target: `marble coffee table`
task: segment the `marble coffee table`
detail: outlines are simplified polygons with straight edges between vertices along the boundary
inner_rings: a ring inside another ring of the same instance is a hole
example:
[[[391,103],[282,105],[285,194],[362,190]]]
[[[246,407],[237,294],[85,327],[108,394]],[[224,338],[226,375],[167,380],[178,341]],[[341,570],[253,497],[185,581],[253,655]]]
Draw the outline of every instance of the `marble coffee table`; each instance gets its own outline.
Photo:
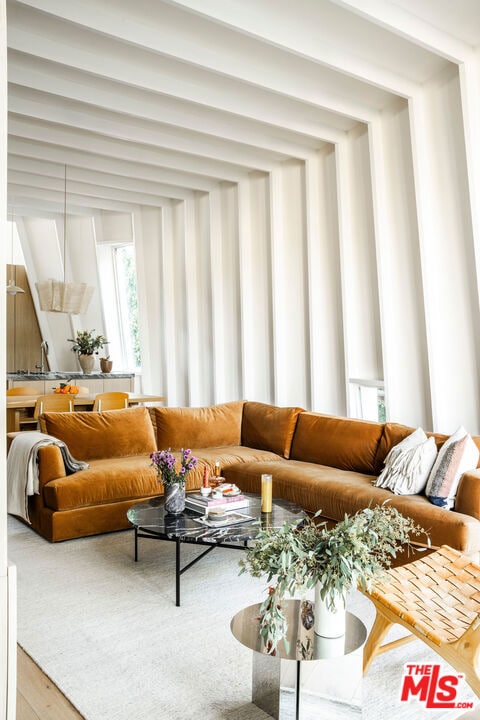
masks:
[[[134,551],[135,561],[138,561],[138,538],[153,539],[176,542],[176,606],[180,606],[180,576],[216,547],[225,547],[243,550],[254,540],[260,530],[268,527],[279,528],[286,522],[303,521],[307,515],[300,506],[280,498],[273,498],[272,513],[261,513],[261,495],[243,493],[250,501],[248,507],[237,511],[253,517],[250,521],[225,527],[204,527],[194,519],[200,517],[199,513],[187,509],[179,515],[171,515],[165,512],[163,495],[132,506],[126,514],[134,529]],[[181,546],[185,543],[209,546],[192,561],[183,567],[181,565]]]

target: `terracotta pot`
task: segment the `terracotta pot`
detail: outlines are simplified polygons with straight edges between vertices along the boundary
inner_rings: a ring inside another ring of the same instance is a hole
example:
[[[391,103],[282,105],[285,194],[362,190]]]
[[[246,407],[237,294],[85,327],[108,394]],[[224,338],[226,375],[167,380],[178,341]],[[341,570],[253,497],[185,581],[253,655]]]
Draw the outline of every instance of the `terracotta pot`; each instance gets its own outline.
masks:
[[[111,373],[113,365],[113,361],[105,359],[106,358],[101,358],[100,360],[100,364],[101,372],[104,373]]]
[[[91,374],[94,367],[95,359],[93,355],[84,355],[80,354],[78,357],[81,368],[84,374]]]

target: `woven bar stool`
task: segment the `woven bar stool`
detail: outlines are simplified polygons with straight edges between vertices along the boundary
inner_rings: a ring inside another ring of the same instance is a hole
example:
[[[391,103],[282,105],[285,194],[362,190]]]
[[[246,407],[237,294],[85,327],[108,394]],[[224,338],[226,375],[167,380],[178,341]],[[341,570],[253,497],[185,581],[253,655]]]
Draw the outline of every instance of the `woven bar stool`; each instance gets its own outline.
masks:
[[[441,546],[438,550],[408,564],[388,571],[388,580],[376,584],[370,592],[364,591],[376,607],[376,618],[364,647],[364,674],[368,671],[370,664],[377,655],[416,638],[421,639],[456,670],[465,674],[465,680],[480,698],[480,567],[459,552],[447,546]],[[411,635],[383,645],[382,641],[393,624],[399,624],[409,630]]]

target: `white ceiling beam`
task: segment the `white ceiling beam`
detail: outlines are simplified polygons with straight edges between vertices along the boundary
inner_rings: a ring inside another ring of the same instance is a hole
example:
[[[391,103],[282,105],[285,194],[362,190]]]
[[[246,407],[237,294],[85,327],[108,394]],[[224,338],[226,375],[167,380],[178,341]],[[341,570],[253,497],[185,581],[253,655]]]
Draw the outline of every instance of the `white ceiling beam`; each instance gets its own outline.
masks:
[[[16,51],[9,51],[9,98],[22,97],[33,89],[52,95],[50,101],[63,106],[69,100],[77,104],[83,103],[118,113],[154,122],[167,128],[168,132],[181,129],[205,136],[211,135],[218,139],[239,144],[243,144],[288,156],[305,157],[312,148],[317,149],[323,144],[318,137],[283,127],[281,115],[277,116],[277,126],[257,120],[196,104],[192,107],[184,101],[160,94],[97,77],[89,77],[87,82],[84,74],[78,70],[69,68],[67,77],[59,76],[66,68],[51,62],[44,62]],[[42,97],[34,98],[36,102],[41,102]]]
[[[63,147],[66,151],[73,150],[119,158],[126,160],[135,161],[201,175],[221,181],[237,182],[248,174],[246,170],[228,163],[200,158],[189,155],[143,145],[126,142],[73,129],[52,123],[44,123],[12,115],[8,118],[9,136],[18,137]]]
[[[9,18],[8,44],[10,48],[56,62],[64,63],[95,75],[116,78],[121,82],[233,112],[244,104],[248,95],[255,103],[267,94],[276,111],[288,100],[310,105],[323,114],[323,123],[342,128],[342,116],[364,121],[370,112],[390,102],[386,93],[337,74],[334,69],[292,53],[280,51],[268,44],[245,38],[241,33],[225,39],[215,37],[211,43],[203,40],[200,30],[193,33],[184,27],[184,17],[179,18],[175,24],[170,24],[166,15],[171,9],[159,3],[149,25],[135,20],[135,5],[129,2],[122,10],[116,8],[109,14],[97,4],[85,0],[79,5],[73,0],[68,3],[40,3],[42,12],[53,9],[54,15],[76,25],[66,26],[53,16],[46,21],[43,17],[14,6]]]
[[[8,45],[12,50],[72,68],[92,76],[79,81],[80,89],[99,78],[108,78],[122,84],[126,89],[131,86],[203,107],[274,125],[288,123],[285,127],[328,141],[336,141],[330,133],[335,130],[349,130],[355,120],[364,119],[373,110],[368,107],[355,107],[348,95],[343,105],[330,109],[310,96],[301,98],[298,92],[299,77],[292,78],[290,90],[284,87],[257,87],[253,84],[227,77],[218,70],[213,73],[194,67],[195,52],[191,61],[160,56],[157,49],[161,47],[159,38],[152,53],[109,39],[102,37],[103,51],[95,35],[83,33],[80,45],[62,37],[62,25],[55,31],[55,19],[45,28],[45,36],[40,36],[41,24],[33,23],[31,27],[16,26],[14,12],[9,24]],[[321,91],[322,81],[318,67],[317,76],[311,81],[317,94]],[[235,62],[237,67],[243,65],[247,58]],[[359,83],[356,95],[366,89]],[[66,69],[58,73],[60,83]],[[271,68],[272,78],[279,68]],[[198,111],[195,107],[192,111],[195,118]],[[258,64],[253,70],[258,74]],[[319,135],[320,130],[326,136]]]
[[[464,62],[470,58],[472,53],[472,47],[458,39],[418,17],[413,15],[403,8],[396,4],[385,0],[330,0],[337,5],[347,9],[375,24],[410,41],[415,44],[458,64]]]
[[[146,181],[158,188],[165,186],[172,188],[172,192],[192,191],[209,192],[217,187],[219,183],[201,177],[144,165],[85,153],[71,153],[67,161],[63,150],[11,137],[9,143],[8,168],[16,170],[56,177],[63,177],[65,163],[69,166],[69,173],[76,170],[85,172],[85,177],[95,178],[105,173],[122,179],[127,178],[134,183]]]
[[[218,140],[212,137],[196,137],[188,133],[183,135],[173,132],[162,132],[161,126],[152,122],[146,122],[127,116],[122,116],[93,107],[81,106],[81,110],[70,108],[53,96],[41,98],[42,102],[13,95],[9,99],[9,111],[18,116],[24,116],[55,124],[60,122],[72,129],[107,137],[124,142],[147,145],[153,148],[162,149],[184,154],[201,159],[225,162],[244,167],[248,170],[271,171],[272,165],[288,157]]]
[[[20,207],[25,206],[32,208],[37,206],[39,216],[41,216],[44,209],[47,213],[63,214],[63,201],[61,204],[57,201],[52,199],[51,193],[42,191],[41,189],[19,186],[8,183],[8,200],[9,204],[13,204],[15,211],[15,215],[20,215]],[[72,202],[68,210],[68,214],[74,214],[91,215],[94,210],[109,210],[117,212],[133,212],[137,206],[133,203],[129,203],[114,201],[103,198],[100,200],[94,198],[77,196],[74,203]]]
[[[78,194],[91,195],[95,197],[115,198],[141,205],[151,205],[156,207],[158,198],[167,198],[177,200],[184,200],[192,197],[193,193],[186,190],[171,189],[166,186],[153,187],[146,184],[133,183],[127,178],[97,174],[93,179],[90,173],[86,173],[75,168],[67,168],[67,196]],[[8,174],[9,183],[31,187],[36,187],[51,191],[57,197],[64,197],[64,176],[54,177],[40,174],[18,171],[9,167]]]
[[[153,199],[138,193],[115,191],[111,191],[107,188],[98,188],[84,184],[72,184],[72,188],[68,188],[67,195],[67,213],[77,207],[82,208],[115,209],[123,207],[131,211],[136,207],[143,205],[153,207],[171,206],[171,198],[159,196]],[[55,191],[36,185],[19,184],[9,181],[8,186],[12,194],[13,202],[16,195],[39,199],[55,203],[61,202],[62,212],[64,199]],[[12,201],[9,194],[9,203]]]
[[[349,51],[346,46],[335,42],[336,33],[329,25],[327,12],[322,22],[311,16],[311,12],[326,4],[317,0],[302,2],[298,0],[293,14],[291,4],[280,4],[274,0],[270,2],[254,2],[246,8],[243,0],[163,0],[168,4],[185,9],[261,40],[272,45],[334,69],[340,73],[365,83],[408,98],[414,91],[416,84],[404,76],[399,66],[397,72],[389,70],[380,63],[375,64]],[[40,5],[40,0],[29,0],[29,4]],[[57,4],[61,0],[52,0]]]

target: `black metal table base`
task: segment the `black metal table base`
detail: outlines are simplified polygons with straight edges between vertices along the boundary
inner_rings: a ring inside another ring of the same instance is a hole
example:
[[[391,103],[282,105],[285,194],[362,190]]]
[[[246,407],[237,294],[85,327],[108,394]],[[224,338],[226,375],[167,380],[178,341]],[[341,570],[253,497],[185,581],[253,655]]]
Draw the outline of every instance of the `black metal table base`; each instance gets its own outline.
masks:
[[[223,543],[219,542],[215,543],[208,543],[189,540],[188,538],[183,539],[179,538],[160,537],[157,533],[149,533],[148,530],[144,530],[134,527],[134,558],[136,563],[138,560],[138,538],[142,538],[166,541],[175,542],[176,546],[176,560],[175,583],[176,606],[180,608],[180,592],[181,586],[180,581],[181,575],[193,566],[205,556],[218,547],[222,547],[239,550],[244,550],[248,545],[247,541],[243,541],[239,544]],[[181,565],[181,544],[187,544],[201,546],[207,546],[205,550],[182,568]]]

